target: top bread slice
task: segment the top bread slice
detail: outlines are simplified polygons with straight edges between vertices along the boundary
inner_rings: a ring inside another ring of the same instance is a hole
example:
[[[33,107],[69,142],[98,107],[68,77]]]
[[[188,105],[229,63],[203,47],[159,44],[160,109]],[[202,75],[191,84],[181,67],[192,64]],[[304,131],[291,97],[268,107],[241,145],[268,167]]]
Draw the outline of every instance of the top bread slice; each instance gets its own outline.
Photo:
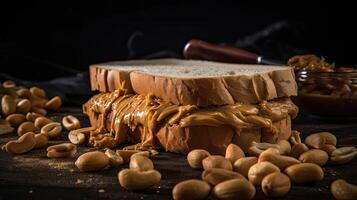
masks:
[[[294,72],[292,68],[285,66],[253,65],[247,64],[232,64],[207,61],[172,59],[155,59],[151,60],[139,60],[119,61],[90,65],[90,75],[91,89],[103,92],[111,92],[117,89],[126,89],[130,92],[146,95],[151,94],[175,104],[204,106],[232,104],[236,102],[255,104],[265,100],[270,100],[276,98],[293,96],[297,96],[297,87]]]

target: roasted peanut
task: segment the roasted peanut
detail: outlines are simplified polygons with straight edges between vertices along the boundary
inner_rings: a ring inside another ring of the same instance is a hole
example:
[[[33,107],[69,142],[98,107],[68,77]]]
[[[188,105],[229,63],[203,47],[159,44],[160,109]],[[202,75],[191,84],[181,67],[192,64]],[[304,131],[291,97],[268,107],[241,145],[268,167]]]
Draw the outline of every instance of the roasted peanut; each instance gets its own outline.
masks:
[[[252,166],[257,163],[258,159],[257,157],[245,157],[238,159],[233,165],[233,170],[241,174],[247,178],[248,178],[248,172],[251,166]]]
[[[276,143],[280,146],[279,151],[280,149],[280,154],[283,155],[289,155],[290,151],[291,151],[291,147],[290,143],[286,140],[280,140]]]
[[[110,149],[107,149],[105,152],[105,153],[108,157],[109,159],[109,165],[112,167],[117,167],[123,164],[124,162],[123,158]]]
[[[225,156],[225,158],[229,160],[232,164],[237,160],[240,158],[245,157],[245,155],[242,149],[238,146],[234,144],[230,144],[226,149]]]
[[[188,180],[186,180],[179,183],[175,185],[172,191],[172,196],[174,200],[184,200],[189,199],[202,200],[207,198],[211,190],[211,186],[205,182],[200,180],[192,179]]]
[[[124,163],[128,163],[129,162],[132,155],[143,151],[137,150],[117,150],[116,153],[122,157],[124,161]]]
[[[258,163],[261,162],[267,161],[277,166],[281,170],[283,170],[288,167],[292,165],[300,163],[300,161],[292,157],[281,155],[274,152],[268,151],[271,149],[268,149],[259,155]]]
[[[300,132],[295,130],[293,130],[291,131],[291,135],[289,139],[289,140],[292,145],[295,145],[301,143]]]
[[[207,151],[203,149],[197,149],[190,151],[187,156],[187,160],[192,169],[201,169],[203,168],[202,164],[202,160],[207,157],[210,156],[210,153]]]
[[[315,133],[310,135],[305,138],[305,144],[312,148],[314,148],[318,149],[324,147],[325,144],[330,144],[336,146],[337,141],[336,137],[332,134],[328,132],[318,132],[320,133]]]
[[[333,145],[329,144],[325,144],[322,148],[319,149],[324,151],[329,155],[331,155],[334,150],[336,150],[336,147]]]
[[[53,145],[47,148],[47,157],[52,158],[57,158],[70,157],[74,155],[77,151],[77,150],[76,146],[70,143],[63,143],[61,144]]]
[[[148,151],[141,151],[136,153],[135,153],[130,156],[130,160],[131,159],[135,156],[143,156],[149,158],[150,156],[150,152]]]
[[[11,88],[16,86],[16,83],[14,81],[10,80],[7,80],[2,83],[2,84],[4,88]]]
[[[70,131],[68,135],[68,139],[69,139],[71,143],[76,144],[83,144],[85,141],[85,136],[82,132],[74,131]]]
[[[309,148],[303,143],[297,143],[299,144],[295,144],[292,148],[290,153],[290,157],[291,156],[295,158],[299,158],[301,154],[309,150]]]
[[[304,183],[321,181],[324,177],[324,173],[322,169],[319,165],[312,163],[303,163],[299,164],[296,164],[289,167],[285,169],[285,172],[290,178],[293,183]]]
[[[38,107],[32,107],[31,110],[33,112],[38,113],[43,116],[46,116],[47,115],[47,111],[45,109]]]
[[[10,124],[13,127],[17,127],[22,123],[25,121],[26,121],[26,117],[22,114],[21,114],[16,113],[12,114],[6,117],[6,119]]]
[[[304,163],[314,163],[320,166],[321,166],[325,165],[328,160],[329,157],[327,153],[324,151],[317,149],[312,149],[305,152],[300,155],[299,160]]]
[[[262,189],[265,195],[269,197],[280,197],[284,196],[289,192],[291,187],[291,183],[289,177],[282,173],[278,172],[274,172],[264,177],[262,181]]]
[[[31,102],[27,99],[23,99],[19,101],[16,105],[16,112],[18,113],[27,114],[31,109]]]
[[[230,170],[232,170],[232,166],[231,162],[222,156],[216,155],[212,155],[203,159],[202,162],[203,169],[207,170],[211,168],[220,168]]]
[[[109,160],[108,156],[104,153],[99,151],[92,151],[94,152],[89,152],[85,153],[78,157],[78,158],[75,163],[76,166],[82,171],[87,172],[96,171],[100,170],[104,168],[109,165]],[[75,146],[76,145],[71,144],[71,145]]]
[[[10,153],[15,154],[20,154],[25,153],[31,150],[35,147],[36,144],[35,135],[33,132],[29,132],[25,134],[18,138],[18,140],[9,141],[5,146],[5,150]]]
[[[250,182],[254,185],[258,186],[261,185],[262,179],[267,175],[274,172],[280,172],[280,169],[275,165],[269,162],[265,161],[254,164],[249,170],[248,173],[248,178]]]
[[[34,125],[35,127],[40,129],[44,126],[48,124],[53,122],[52,120],[46,117],[37,117],[34,122]]]
[[[244,179],[231,179],[218,184],[214,188],[212,193],[216,198],[224,200],[232,199],[236,199],[249,200],[254,198],[256,191],[255,187],[248,181]]]
[[[2,113],[6,116],[7,116],[16,112],[16,105],[15,100],[12,96],[8,95],[4,95],[3,97],[2,95],[1,103]]]
[[[0,135],[3,135],[11,133],[15,130],[14,128],[10,126],[10,125],[6,120],[0,119]]]
[[[35,127],[33,123],[31,122],[23,122],[18,128],[17,132],[19,136],[21,136],[26,133],[29,132],[31,132],[35,130]]]
[[[36,144],[34,148],[40,148],[46,145],[47,145],[48,141],[48,139],[46,135],[42,133],[38,133],[40,134],[35,134],[35,138]]]
[[[331,192],[335,198],[337,200],[353,200],[357,199],[357,186],[349,183],[344,180],[340,179],[336,180],[331,184]]]
[[[32,94],[38,97],[42,98],[46,98],[46,92],[42,89],[38,87],[31,87],[30,90],[31,94]]]
[[[277,144],[266,143],[262,143],[252,142],[252,146],[250,147],[248,151],[249,155],[258,157],[262,152],[269,148],[275,148],[279,150],[280,152],[280,146]]]
[[[218,168],[210,168],[212,169],[204,170],[202,173],[202,179],[211,185],[216,185],[224,181],[232,179],[241,178],[245,179],[245,177],[239,173],[224,169]]]
[[[128,190],[132,190],[132,191],[145,189],[159,183],[161,179],[161,175],[158,171],[154,170],[144,171],[140,171],[128,169],[122,169],[118,174],[118,178],[120,185]]]
[[[147,157],[139,155],[135,156],[132,156],[130,160],[129,167],[130,169],[135,170],[142,171],[146,171],[154,169],[154,166],[152,161]]]
[[[336,164],[344,164],[350,162],[355,156],[356,158],[357,153],[357,149],[354,147],[340,147],[342,148],[338,148],[332,152],[331,157],[331,163]]]
[[[45,135],[50,139],[57,137],[61,134],[62,128],[61,124],[56,122],[52,122],[48,124],[47,124],[41,128],[41,133],[47,134]]]
[[[16,91],[16,92],[19,98],[29,99],[31,95],[31,91],[30,93],[29,89],[25,88],[22,88]]]
[[[80,121],[75,117],[71,115],[70,115],[63,117],[62,122],[63,126],[68,130],[70,131],[72,130],[79,129],[80,127]]]
[[[26,114],[26,119],[31,122],[34,122],[36,118],[43,116],[44,115],[42,115],[38,113],[32,112],[30,112]]]
[[[62,103],[62,101],[60,97],[59,96],[55,96],[57,97],[54,97],[50,100],[45,103],[44,108],[48,110],[51,110],[56,111],[61,107]]]

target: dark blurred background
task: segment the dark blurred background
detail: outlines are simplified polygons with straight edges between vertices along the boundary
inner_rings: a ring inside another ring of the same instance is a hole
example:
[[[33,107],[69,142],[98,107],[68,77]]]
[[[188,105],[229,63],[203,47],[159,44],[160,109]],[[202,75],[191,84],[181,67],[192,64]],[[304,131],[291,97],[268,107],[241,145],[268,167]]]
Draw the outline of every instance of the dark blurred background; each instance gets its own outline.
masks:
[[[73,1],[67,4],[63,1],[29,2],[14,2],[9,5],[0,5],[0,63],[1,73],[21,79],[38,81],[51,79],[55,77],[65,76],[87,70],[89,64],[107,61],[134,58],[181,57],[183,47],[188,40],[196,38],[215,43],[222,43],[238,46],[272,58],[280,59],[286,61],[290,56],[301,53],[312,53],[324,56],[330,61],[334,61],[339,64],[356,64],[355,58],[356,34],[356,21],[355,6],[342,1],[337,2],[325,1],[318,2],[314,1],[248,1],[191,1],[145,1],[132,0],[111,2],[107,1],[79,2]]]

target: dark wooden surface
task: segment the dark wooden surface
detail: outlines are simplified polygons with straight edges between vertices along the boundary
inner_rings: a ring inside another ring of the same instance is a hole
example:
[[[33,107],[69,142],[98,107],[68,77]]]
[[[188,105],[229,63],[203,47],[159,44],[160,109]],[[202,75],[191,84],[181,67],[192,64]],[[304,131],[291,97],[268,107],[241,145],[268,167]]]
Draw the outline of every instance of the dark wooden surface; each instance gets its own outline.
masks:
[[[46,152],[45,148],[34,150],[28,153],[21,155],[10,155],[0,150],[0,200],[5,199],[120,199],[171,199],[171,191],[174,185],[179,181],[191,178],[200,178],[201,171],[191,169],[186,162],[185,156],[172,153],[162,152],[157,156],[152,158],[156,169],[162,173],[162,179],[159,185],[140,192],[129,192],[119,186],[117,176],[118,171],[122,168],[126,168],[127,164],[119,168],[108,168],[96,173],[84,173],[79,171],[74,165],[76,158],[84,152],[92,150],[88,147],[80,146],[75,157],[63,159],[52,159],[46,158]],[[324,166],[325,178],[322,182],[315,184],[298,186],[294,185],[289,193],[284,199],[298,200],[305,199],[333,199],[329,190],[330,183],[337,178],[343,178],[357,185],[357,158],[347,165],[335,166]],[[357,126],[356,119],[350,120],[339,118],[322,119],[316,117],[300,116],[294,122],[294,128],[303,132],[305,135],[312,132],[324,130],[330,131],[337,135],[340,145],[350,144],[357,145]],[[86,118],[81,112],[80,108],[64,108],[61,113],[52,114],[59,120],[64,115],[70,113],[81,118],[83,125],[89,124]],[[4,136],[0,136],[0,145],[4,144],[8,141],[17,137],[15,133]],[[259,188],[254,199],[267,199]],[[66,140],[66,134],[65,134],[58,140],[49,142],[51,144],[61,143]]]

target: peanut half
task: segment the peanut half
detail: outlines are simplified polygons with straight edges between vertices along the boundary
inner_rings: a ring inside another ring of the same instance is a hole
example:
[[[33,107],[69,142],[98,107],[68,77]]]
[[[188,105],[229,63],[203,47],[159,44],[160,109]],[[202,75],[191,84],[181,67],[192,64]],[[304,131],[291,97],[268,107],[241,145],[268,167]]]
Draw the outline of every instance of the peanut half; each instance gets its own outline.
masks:
[[[328,155],[325,151],[317,149],[312,149],[305,152],[300,155],[299,160],[304,163],[314,163],[320,166],[322,166],[326,164],[328,160],[329,156]]]
[[[77,150],[76,146],[70,143],[61,143],[63,144],[59,144],[51,146],[47,148],[47,157],[52,158],[57,158],[70,157],[74,155],[77,151]]]
[[[349,183],[344,180],[340,179],[336,180],[331,184],[331,192],[336,199],[339,200],[352,200],[357,199],[357,186]]]
[[[290,178],[293,183],[301,183],[316,182],[321,181],[324,177],[324,173],[322,169],[319,165],[312,163],[302,163],[300,164],[296,164],[289,167],[285,169],[285,172]]]
[[[48,144],[48,139],[46,135],[42,133],[38,133],[40,134],[35,134],[35,138],[36,144],[34,148],[40,148]]]
[[[230,170],[232,170],[232,165],[230,161],[222,156],[216,155],[211,155],[202,160],[202,164],[204,169],[206,170],[212,168],[220,168]]]
[[[19,136],[21,136],[26,133],[29,132],[31,132],[35,130],[36,129],[33,123],[31,122],[23,122],[18,128],[17,132]]]
[[[248,172],[251,167],[252,166],[257,163],[258,159],[257,157],[245,157],[237,160],[233,165],[233,170],[241,174],[247,178],[248,178]]]
[[[187,160],[192,169],[201,169],[203,168],[202,164],[202,160],[211,155],[210,154],[208,151],[207,151],[203,149],[195,149],[191,151],[190,151],[187,156]]]
[[[288,167],[292,165],[300,163],[300,161],[292,157],[286,156],[284,156],[272,151],[269,150],[271,149],[268,149],[259,155],[258,163],[262,162],[267,161],[277,166],[281,170],[283,170]]]
[[[214,187],[213,192],[212,192],[215,197],[219,199],[239,199],[246,200],[253,199],[255,195],[256,191],[255,187],[248,181],[244,179],[231,179],[218,184]]]
[[[10,124],[13,127],[17,127],[21,124],[26,121],[26,117],[22,114],[16,113],[9,115],[6,117],[6,119]]]
[[[41,133],[47,134],[45,135],[50,139],[60,136],[62,129],[62,127],[60,123],[54,122],[52,122],[47,124],[41,128]]]
[[[52,120],[46,117],[40,116],[42,117],[37,117],[34,122],[34,125],[35,127],[40,129],[44,126],[48,124],[53,122]]]
[[[258,186],[261,185],[262,179],[267,175],[274,172],[280,172],[280,169],[275,165],[269,162],[265,161],[264,162],[260,162],[254,165],[249,169],[248,174],[249,181],[254,185]]]
[[[299,143],[294,145],[293,146],[291,150],[290,155],[291,156],[295,158],[299,158],[301,154],[309,150],[309,148],[303,143]]]
[[[129,167],[130,169],[140,171],[146,171],[154,169],[154,166],[152,161],[147,157],[139,155],[135,155],[137,156],[132,156],[130,160]]]
[[[265,195],[269,197],[280,197],[284,196],[289,192],[291,187],[291,183],[289,177],[282,173],[278,172],[274,172],[264,177],[262,181],[262,189]]]
[[[23,99],[19,101],[16,105],[16,112],[19,113],[26,114],[31,110],[31,106],[32,106],[30,101],[27,99]]]
[[[315,133],[310,135],[306,137],[304,143],[309,147],[318,149],[323,148],[325,144],[330,144],[334,146],[336,146],[337,141],[336,137],[332,134],[328,132],[318,132],[320,133]]]
[[[34,122],[36,118],[43,116],[43,115],[40,114],[35,112],[30,112],[26,114],[26,119],[31,122]]]
[[[29,99],[31,95],[30,91],[28,91],[30,90],[26,88],[22,88],[18,90],[17,89],[16,94],[17,94],[19,98]]]
[[[245,157],[245,155],[242,149],[238,146],[234,144],[230,144],[226,149],[225,156],[225,158],[229,160],[232,164],[237,160],[240,158]]]
[[[172,196],[174,200],[185,200],[189,199],[202,200],[207,198],[210,193],[211,189],[211,186],[205,182],[200,180],[193,179],[189,179],[181,182],[175,185],[172,191]]]
[[[105,153],[108,157],[109,159],[109,165],[112,167],[117,167],[123,164],[124,162],[123,158],[110,149],[107,149],[105,152]]]
[[[252,142],[252,146],[250,147],[248,151],[249,155],[259,157],[260,154],[264,151],[269,148],[274,148],[279,150],[280,152],[280,146],[277,144],[266,143],[262,143]]]
[[[31,150],[35,147],[36,144],[35,135],[33,132],[29,132],[25,134],[18,138],[18,140],[9,141],[5,146],[5,150],[10,153],[15,154],[20,154],[25,153]]]
[[[80,128],[80,121],[75,117],[71,115],[69,115],[64,117],[63,116],[62,122],[63,126],[68,130],[70,131],[75,130]]]
[[[356,158],[357,153],[357,149],[354,147],[340,147],[342,148],[338,148],[332,152],[331,157],[330,156],[331,163],[336,164],[344,164],[350,162],[355,156]]]
[[[94,152],[89,152],[85,153],[78,157],[78,158],[75,163],[75,164],[80,170],[85,172],[98,171],[104,168],[109,165],[109,160],[108,156],[104,153],[99,151],[92,151]]]
[[[51,110],[56,111],[61,107],[62,103],[62,101],[60,97],[58,96],[54,97],[52,99],[45,103],[44,108],[48,110]]]
[[[128,169],[123,169],[118,173],[118,177],[119,183],[120,185],[128,190],[134,191],[136,190],[140,190],[148,188],[159,183],[161,179],[161,175],[158,171],[154,170],[144,171],[140,171]]]
[[[31,87],[30,90],[31,94],[32,94],[40,98],[46,98],[46,96],[47,96],[45,91],[42,89],[38,87]]]
[[[143,151],[137,150],[124,150],[120,149],[122,150],[116,150],[116,153],[122,157],[124,161],[124,163],[129,163],[131,156],[137,153],[141,152]]]
[[[15,100],[12,96],[8,95],[4,95],[3,97],[2,95],[1,101],[1,105],[2,113],[6,116],[7,116],[16,112],[16,105]]]
[[[85,142],[85,134],[81,133],[83,132],[79,132],[75,130],[74,131],[70,131],[68,135],[68,138],[70,142],[77,145],[82,144]]]
[[[224,169],[216,168],[210,168],[212,169],[205,170],[203,171],[201,176],[203,181],[204,180],[211,185],[216,185],[224,181],[232,179],[241,178],[245,179],[245,177],[239,173]]]

